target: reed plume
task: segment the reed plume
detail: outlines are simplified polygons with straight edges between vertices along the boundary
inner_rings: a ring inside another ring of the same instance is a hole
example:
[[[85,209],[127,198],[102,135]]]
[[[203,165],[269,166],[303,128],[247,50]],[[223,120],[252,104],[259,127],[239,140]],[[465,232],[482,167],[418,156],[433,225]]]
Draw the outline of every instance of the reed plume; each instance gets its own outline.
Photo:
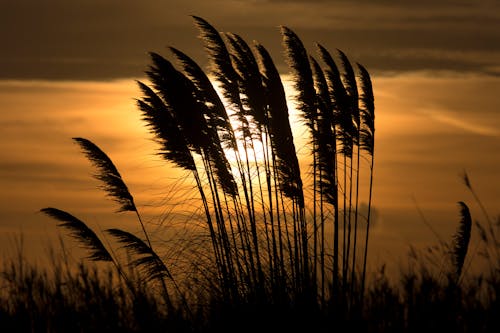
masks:
[[[69,213],[52,207],[51,207],[41,209],[41,212],[60,222],[57,225],[66,229],[69,230],[71,236],[81,244],[89,253],[87,259],[94,261],[113,261],[112,257],[99,238],[85,223]]]
[[[361,119],[360,140],[360,147],[367,152],[370,156],[374,156],[374,151],[375,143],[374,145],[375,129],[375,112],[373,88],[369,72],[367,70],[364,66],[358,63],[357,66],[359,70],[359,87],[361,92],[359,96],[360,105],[359,107]]]
[[[133,267],[137,267],[143,270],[147,279],[151,280],[156,279],[160,280],[166,277],[173,280],[173,277],[161,258],[155,253],[151,247],[138,237],[128,232],[118,229],[112,228],[114,229],[107,229],[106,232],[117,240],[125,248],[129,250],[138,257],[129,263]]]
[[[147,244],[142,240],[136,236],[120,229],[112,228],[105,231],[116,239],[124,248],[132,252],[137,258],[129,262],[129,264],[133,269],[137,268],[141,271],[148,281],[155,280],[160,282],[163,292],[163,297],[170,312],[174,309],[170,293],[165,282],[165,278],[170,279],[173,283],[181,298],[189,314],[190,312],[189,307],[185,300],[183,293],[181,292],[172,275],[163,261],[152,248],[150,244]]]
[[[461,275],[466,255],[467,255],[468,248],[471,235],[472,224],[472,220],[470,212],[468,207],[463,201],[458,202],[460,210],[460,214],[461,218],[460,220],[458,229],[454,236],[453,241],[453,261],[455,272],[455,276],[457,282]]]
[[[223,95],[230,104],[236,109],[241,109],[241,103],[238,86],[238,75],[232,65],[230,54],[220,34],[212,25],[202,18],[197,16],[193,16],[195,23],[199,29],[201,38],[204,42],[204,45],[211,61],[212,67],[211,71],[219,83]]]
[[[154,140],[160,144],[159,153],[162,157],[181,168],[192,171],[196,169],[195,163],[184,137],[169,108],[153,90],[142,82],[137,82],[144,96],[137,101],[138,108],[142,111],[142,117],[150,131],[154,136]]]
[[[195,86],[197,91],[197,95],[207,108],[206,116],[210,127],[216,129],[225,148],[229,148],[233,150],[237,150],[237,144],[232,125],[223,103],[209,78],[196,62],[184,53],[176,48],[170,47],[170,50],[181,64],[182,67],[185,74]]]
[[[294,83],[294,87],[297,93],[296,97],[297,109],[301,112],[306,124],[311,129],[309,130],[314,131],[317,114],[316,109],[316,94],[314,88],[314,83],[308,55],[307,51],[299,37],[292,30],[287,27],[283,26],[281,30],[286,51],[288,63],[293,70]]]
[[[269,133],[271,140],[271,147],[276,159],[277,164],[280,188],[285,196],[298,201],[300,205],[304,205],[303,185],[292,132],[289,119],[289,115],[285,92],[281,78],[271,57],[263,45],[256,43],[256,48],[258,53],[264,87],[266,91],[265,96],[267,103],[269,118]]]
[[[81,148],[87,157],[99,171],[93,176],[104,184],[100,185],[108,194],[113,199],[120,205],[119,211],[136,211],[136,207],[133,198],[116,167],[111,160],[99,147],[89,140],[82,138],[72,138]]]
[[[172,63],[157,53],[150,52],[151,59],[153,63],[150,68],[146,73],[150,79],[153,87],[168,108],[176,122],[176,123],[190,150],[200,155],[202,147],[208,144],[206,122],[200,109],[200,105],[196,99],[194,84],[182,73],[175,68]]]
[[[248,45],[241,36],[231,33],[226,34],[226,35],[232,50],[231,57],[235,71],[238,75],[239,90],[242,97],[241,101],[244,108],[243,110],[245,115],[249,115],[253,117],[253,121],[259,135],[268,127],[268,116],[265,107],[265,92],[262,84],[262,80],[259,69],[258,64],[252,51]]]

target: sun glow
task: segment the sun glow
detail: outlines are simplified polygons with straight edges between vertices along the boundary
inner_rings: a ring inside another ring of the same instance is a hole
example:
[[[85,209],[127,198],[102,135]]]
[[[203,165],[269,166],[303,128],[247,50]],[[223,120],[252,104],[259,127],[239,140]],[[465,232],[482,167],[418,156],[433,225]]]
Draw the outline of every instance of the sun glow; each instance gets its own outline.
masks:
[[[264,147],[269,145],[269,138],[265,132],[252,126],[250,129],[251,136],[247,136],[245,141],[242,129],[242,124],[236,115],[236,111],[225,103],[232,126],[238,140],[238,151],[244,154],[248,152],[248,162],[252,164],[264,162],[265,156],[269,156],[270,152],[265,152]],[[290,75],[286,74],[281,76],[283,85],[287,99],[287,102],[290,124],[294,138],[294,142],[299,153],[303,150],[308,141],[307,136],[307,130],[303,123],[295,106],[294,97],[294,91],[292,79]],[[223,95],[221,90],[216,81],[212,77],[212,82],[219,96],[223,101]],[[226,155],[229,161],[236,162],[235,152],[228,150]],[[247,116],[247,123],[254,124],[252,116]]]
[[[141,93],[131,79],[104,83],[84,82],[4,81],[0,83],[1,132],[0,144],[3,154],[0,170],[4,190],[0,192],[2,231],[19,230],[21,225],[25,231],[38,233],[42,228],[48,232],[49,225],[39,223],[39,218],[32,214],[45,205],[57,205],[85,218],[91,223],[123,223],[123,215],[112,214],[116,207],[110,200],[106,200],[96,181],[91,178],[92,168],[70,138],[79,136],[93,140],[112,158],[149,220],[155,223],[168,214],[184,214],[183,220],[189,220],[188,216],[180,211],[188,207],[199,209],[193,189],[194,183],[189,174],[167,163],[156,154],[159,148],[143,123],[134,101]],[[496,96],[500,80],[491,78],[435,78],[423,76],[373,77],[377,119],[374,200],[379,216],[373,235],[373,247],[388,253],[397,253],[392,248],[405,248],[409,242],[423,244],[429,241],[429,232],[422,226],[413,198],[417,201],[430,221],[436,221],[435,228],[443,233],[451,233],[456,219],[455,202],[467,196],[457,176],[465,167],[476,181],[482,192],[486,207],[494,208],[500,194],[496,186],[499,143],[497,139],[444,124],[439,120],[420,112],[423,101],[438,108],[432,110],[432,114],[453,110],[465,121],[489,128],[498,128],[498,100]],[[294,106],[293,91],[289,77],[285,75],[283,81],[287,95],[291,126],[302,171],[307,177],[309,152],[305,130]],[[466,97],[474,96],[477,86],[483,87],[487,83],[479,109],[469,110],[473,105]],[[262,145],[255,139],[255,156],[249,155],[249,163],[263,163]],[[234,165],[234,153],[227,151],[229,162]]]

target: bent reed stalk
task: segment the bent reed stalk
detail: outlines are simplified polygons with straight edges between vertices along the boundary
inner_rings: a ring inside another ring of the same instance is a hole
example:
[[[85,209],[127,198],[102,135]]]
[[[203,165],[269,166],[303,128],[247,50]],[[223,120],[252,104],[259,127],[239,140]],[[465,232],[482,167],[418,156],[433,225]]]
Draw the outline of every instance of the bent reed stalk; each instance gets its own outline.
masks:
[[[369,73],[362,65],[352,66],[347,56],[339,49],[335,58],[325,47],[318,45],[320,62],[310,55],[297,34],[287,27],[280,27],[295,90],[294,103],[307,130],[307,147],[313,169],[301,170],[283,82],[275,64],[265,47],[256,41],[251,47],[237,34],[222,34],[203,18],[193,16],[211,64],[207,73],[189,56],[174,48],[169,48],[179,67],[158,53],[150,53],[152,63],[146,73],[150,83],[137,82],[142,95],[136,102],[142,118],[159,147],[159,155],[174,166],[191,172],[199,194],[210,241],[210,257],[216,272],[208,280],[214,299],[226,304],[292,304],[322,308],[329,303],[354,305],[363,296],[366,274],[372,192],[374,137],[374,114],[373,93]],[[143,274],[161,282],[166,302],[170,304],[175,296],[184,301],[186,311],[192,310],[186,295],[169,269],[172,264],[159,256],[125,183],[107,155],[88,139],[76,138],[86,155],[97,169],[96,178],[103,182],[105,192],[120,204],[120,210],[135,212],[145,240],[117,228],[106,230],[119,244],[132,251],[135,258],[131,264],[143,268]],[[90,260],[111,260],[125,275],[117,258],[109,254],[96,235],[81,231],[73,233],[92,250]],[[359,212],[360,186],[369,186],[368,213],[365,217]],[[45,209],[45,213],[68,224],[71,219],[63,219],[58,211]],[[360,184],[360,173],[369,172],[370,184]],[[366,220],[365,244],[356,239],[362,234],[359,230]],[[366,169],[360,162],[365,154],[372,163]]]

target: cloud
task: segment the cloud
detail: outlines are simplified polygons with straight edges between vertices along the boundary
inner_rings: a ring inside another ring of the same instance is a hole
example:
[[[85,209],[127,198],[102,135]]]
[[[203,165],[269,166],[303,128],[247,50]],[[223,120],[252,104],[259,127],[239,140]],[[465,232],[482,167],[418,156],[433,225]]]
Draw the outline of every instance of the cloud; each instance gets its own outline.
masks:
[[[500,132],[498,129],[488,126],[475,123],[469,120],[465,120],[459,115],[453,114],[442,110],[434,109],[427,109],[422,112],[427,115],[431,118],[443,124],[465,131],[469,133],[476,134],[489,137],[496,137],[500,136]]]
[[[284,68],[278,25],[286,25],[295,30],[308,46],[313,47],[315,40],[331,48],[339,48],[353,55],[372,69],[383,70],[447,69],[454,70],[485,71],[498,65],[500,46],[497,42],[500,38],[498,2],[492,1],[463,1],[458,3],[449,1],[402,2],[344,1],[257,1],[215,0],[210,2],[198,0],[145,1],[51,0],[45,1],[25,0],[21,1],[3,1],[0,5],[0,37],[3,42],[0,60],[0,78],[25,79],[84,79],[91,80],[141,76],[148,65],[147,51],[164,51],[166,45],[172,45],[186,52],[204,66],[207,60],[190,15],[202,16],[221,30],[238,33],[250,41],[256,39],[265,45],[276,58],[280,68]],[[428,51],[447,55],[444,59],[438,59]],[[462,50],[473,56],[465,58],[459,54]]]

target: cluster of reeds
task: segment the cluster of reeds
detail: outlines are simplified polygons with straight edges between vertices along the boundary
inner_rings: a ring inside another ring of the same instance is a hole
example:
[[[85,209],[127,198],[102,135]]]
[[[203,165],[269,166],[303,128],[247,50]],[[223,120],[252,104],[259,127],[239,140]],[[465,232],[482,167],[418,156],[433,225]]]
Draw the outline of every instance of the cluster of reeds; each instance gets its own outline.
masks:
[[[222,34],[202,18],[194,16],[211,63],[211,70],[207,75],[195,61],[179,50],[169,48],[181,69],[159,54],[151,53],[152,64],[147,72],[150,83],[137,82],[143,95],[136,101],[144,119],[160,148],[161,156],[178,167],[192,172],[200,195],[211,245],[211,255],[215,269],[211,278],[215,294],[226,303],[301,303],[322,304],[334,298],[353,301],[352,293],[364,289],[369,234],[373,168],[374,138],[374,102],[371,81],[367,70],[360,64],[353,65],[342,51],[337,50],[335,57],[323,46],[317,45],[322,65],[308,53],[298,36],[290,28],[282,27],[281,31],[296,93],[294,103],[307,129],[307,144],[310,166],[307,170],[301,170],[289,117],[287,99],[282,80],[271,57],[263,45],[256,43],[252,47],[236,34]],[[182,295],[166,263],[157,255],[131,194],[109,157],[92,142],[82,138],[74,138],[98,170],[97,176],[110,196],[120,204],[120,211],[131,211],[136,214],[143,231],[141,238],[118,228],[105,231],[139,257],[133,263],[146,268],[149,277],[160,281],[167,304],[171,303],[172,285],[175,293]],[[43,212],[60,221],[90,250],[92,260],[112,262],[126,281],[122,267],[93,231],[71,214],[54,208],[44,208]],[[360,176],[364,157],[368,159],[369,186],[368,211],[365,216],[359,213]],[[360,240],[359,227],[365,228],[365,238]]]
[[[142,117],[159,146],[159,155],[175,166],[190,172],[195,181],[208,232],[210,261],[203,274],[212,299],[227,305],[262,304],[271,305],[292,304],[319,309],[334,309],[343,315],[362,304],[365,290],[372,196],[375,127],[374,100],[370,74],[361,64],[353,64],[340,49],[333,55],[322,45],[317,45],[320,61],[308,53],[298,36],[290,28],[282,27],[281,31],[296,94],[293,102],[306,129],[306,146],[309,164],[306,170],[301,170],[290,119],[288,102],[282,79],[271,57],[262,44],[250,46],[237,34],[219,32],[203,18],[194,16],[211,63],[208,74],[189,56],[177,49],[169,48],[179,67],[157,53],[150,53],[152,63],[147,73],[149,83],[137,82],[143,95],[136,101]],[[147,279],[156,282],[168,309],[182,308],[189,317],[193,311],[189,296],[169,270],[170,263],[159,256],[129,190],[111,159],[96,145],[87,139],[74,138],[97,170],[96,175],[109,195],[120,205],[120,211],[134,212],[143,232],[139,236],[120,229],[109,229],[105,232],[132,253],[131,265],[140,269]],[[43,212],[57,220],[89,250],[91,260],[111,262],[128,288],[134,292],[134,284],[120,260],[85,223],[67,212],[54,208],[43,208]],[[462,220],[455,247],[456,279],[460,276],[467,248],[471,225],[467,206],[461,203]],[[367,188],[367,212],[360,212],[361,187]],[[368,179],[367,185],[361,182],[363,171]]]

